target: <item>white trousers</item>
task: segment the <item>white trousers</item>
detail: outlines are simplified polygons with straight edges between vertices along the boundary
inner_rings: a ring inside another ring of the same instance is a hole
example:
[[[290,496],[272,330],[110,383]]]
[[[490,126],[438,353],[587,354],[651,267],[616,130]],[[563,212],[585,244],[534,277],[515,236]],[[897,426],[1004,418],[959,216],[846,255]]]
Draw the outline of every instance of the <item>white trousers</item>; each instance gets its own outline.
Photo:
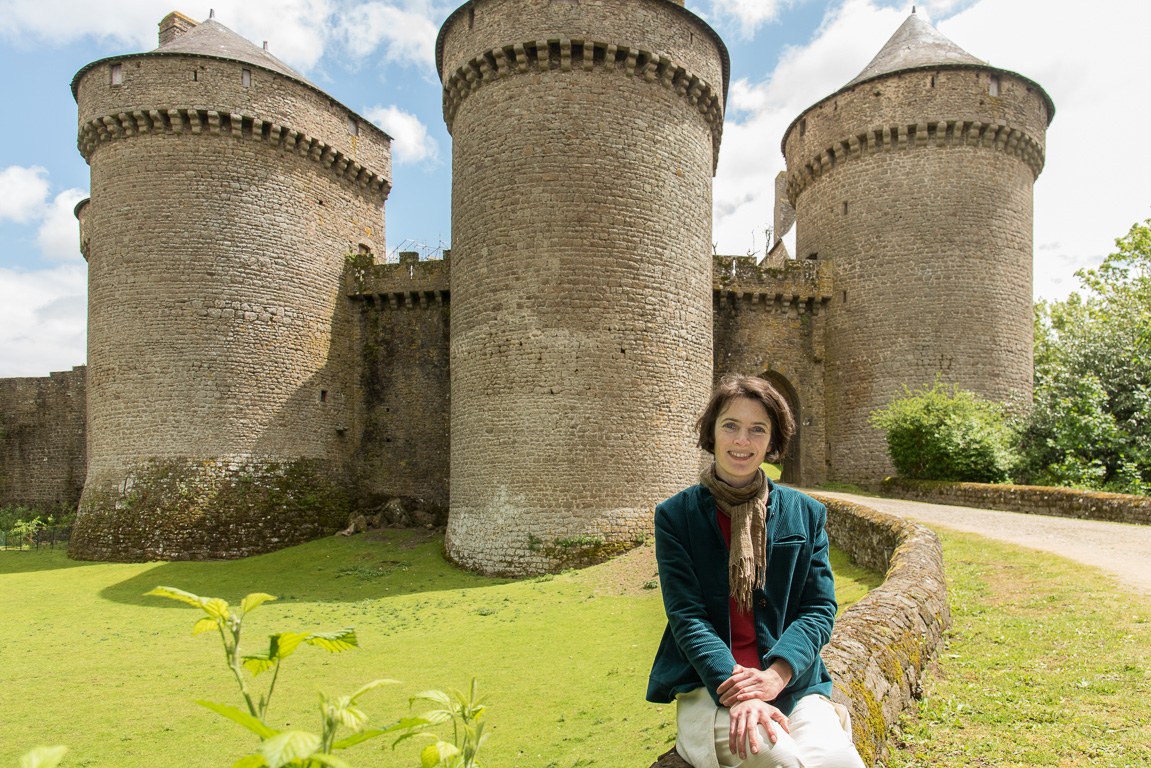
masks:
[[[845,710],[841,714],[829,699],[819,695],[809,695],[799,701],[789,717],[790,734],[776,726],[777,741],[772,745],[763,726],[757,725],[760,752],[754,754],[748,747],[746,760],[729,750],[729,709],[715,705],[705,688],[701,687],[677,697],[677,753],[696,768],[865,768],[852,742],[849,719]]]

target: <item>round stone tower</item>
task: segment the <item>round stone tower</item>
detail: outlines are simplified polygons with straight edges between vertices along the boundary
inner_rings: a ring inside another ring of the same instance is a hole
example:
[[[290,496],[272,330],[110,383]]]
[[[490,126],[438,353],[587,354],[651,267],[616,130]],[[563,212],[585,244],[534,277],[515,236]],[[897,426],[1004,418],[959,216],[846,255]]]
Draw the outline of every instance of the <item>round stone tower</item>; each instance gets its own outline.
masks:
[[[937,377],[995,400],[1030,397],[1032,378],[1032,187],[1044,164],[1045,131],[1055,111],[1052,101],[1038,84],[1015,73],[994,68],[968,54],[913,13],[859,76],[797,117],[784,134],[783,147],[788,169],[787,195],[797,214],[796,258],[826,260],[833,263],[835,291],[828,308],[826,332],[826,395],[829,478],[840,480],[875,480],[893,472],[880,431],[868,425],[869,414],[909,388],[932,384]]]
[[[346,521],[347,500],[342,473],[354,405],[353,319],[343,290],[346,272],[384,244],[383,204],[390,187],[390,138],[269,54],[213,20],[200,23],[173,13],[161,22],[159,49],[101,60],[82,68],[71,85],[79,107],[79,150],[91,167],[91,201],[77,209],[89,268],[87,477],[70,552],[75,557],[124,560],[225,558],[258,553],[325,534]]]
[[[471,0],[447,18],[437,40],[437,64],[443,83],[444,117],[453,140],[451,319],[451,479],[447,553],[460,564],[487,572],[526,574],[586,563],[630,545],[650,531],[653,506],[695,480],[700,458],[690,430],[712,381],[711,187],[720,139],[728,74],[727,48],[709,26],[671,0]]]

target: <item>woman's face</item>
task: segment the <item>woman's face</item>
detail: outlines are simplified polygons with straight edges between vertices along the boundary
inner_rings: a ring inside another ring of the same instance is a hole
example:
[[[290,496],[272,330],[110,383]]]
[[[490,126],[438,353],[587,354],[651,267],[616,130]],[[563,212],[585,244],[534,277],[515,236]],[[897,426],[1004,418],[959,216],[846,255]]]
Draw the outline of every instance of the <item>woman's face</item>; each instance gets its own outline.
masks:
[[[721,411],[715,423],[715,447],[716,473],[719,478],[733,487],[743,487],[753,481],[759,468],[765,457],[771,441],[771,426],[766,408],[758,401],[743,397],[730,400]]]

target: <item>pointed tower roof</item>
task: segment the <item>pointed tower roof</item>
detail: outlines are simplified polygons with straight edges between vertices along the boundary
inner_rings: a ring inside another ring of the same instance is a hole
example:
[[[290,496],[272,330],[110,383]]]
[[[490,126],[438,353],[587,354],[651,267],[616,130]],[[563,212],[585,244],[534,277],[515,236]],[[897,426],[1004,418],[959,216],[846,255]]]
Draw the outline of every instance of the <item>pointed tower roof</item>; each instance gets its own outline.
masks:
[[[257,46],[214,19],[210,18],[155,49],[151,53],[178,53],[210,56],[243,62],[274,71],[306,83],[310,82],[299,73],[281,61],[264,49]]]
[[[947,38],[919,16],[914,11],[897,30],[873,59],[847,86],[851,86],[868,79],[906,69],[946,65],[967,64],[986,66],[986,62],[976,58]]]

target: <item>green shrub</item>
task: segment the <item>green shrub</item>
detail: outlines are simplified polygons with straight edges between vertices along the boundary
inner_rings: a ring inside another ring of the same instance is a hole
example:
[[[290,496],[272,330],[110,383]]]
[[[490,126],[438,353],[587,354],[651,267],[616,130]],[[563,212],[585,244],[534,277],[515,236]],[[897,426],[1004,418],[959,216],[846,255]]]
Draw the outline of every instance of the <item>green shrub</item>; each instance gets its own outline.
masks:
[[[1014,435],[1007,423],[1003,407],[957,387],[950,388],[937,381],[932,387],[911,391],[904,385],[904,396],[894,401],[886,408],[871,413],[872,426],[885,430],[889,455],[900,476],[915,479],[993,483],[1009,481],[1015,460],[1012,449]]]

